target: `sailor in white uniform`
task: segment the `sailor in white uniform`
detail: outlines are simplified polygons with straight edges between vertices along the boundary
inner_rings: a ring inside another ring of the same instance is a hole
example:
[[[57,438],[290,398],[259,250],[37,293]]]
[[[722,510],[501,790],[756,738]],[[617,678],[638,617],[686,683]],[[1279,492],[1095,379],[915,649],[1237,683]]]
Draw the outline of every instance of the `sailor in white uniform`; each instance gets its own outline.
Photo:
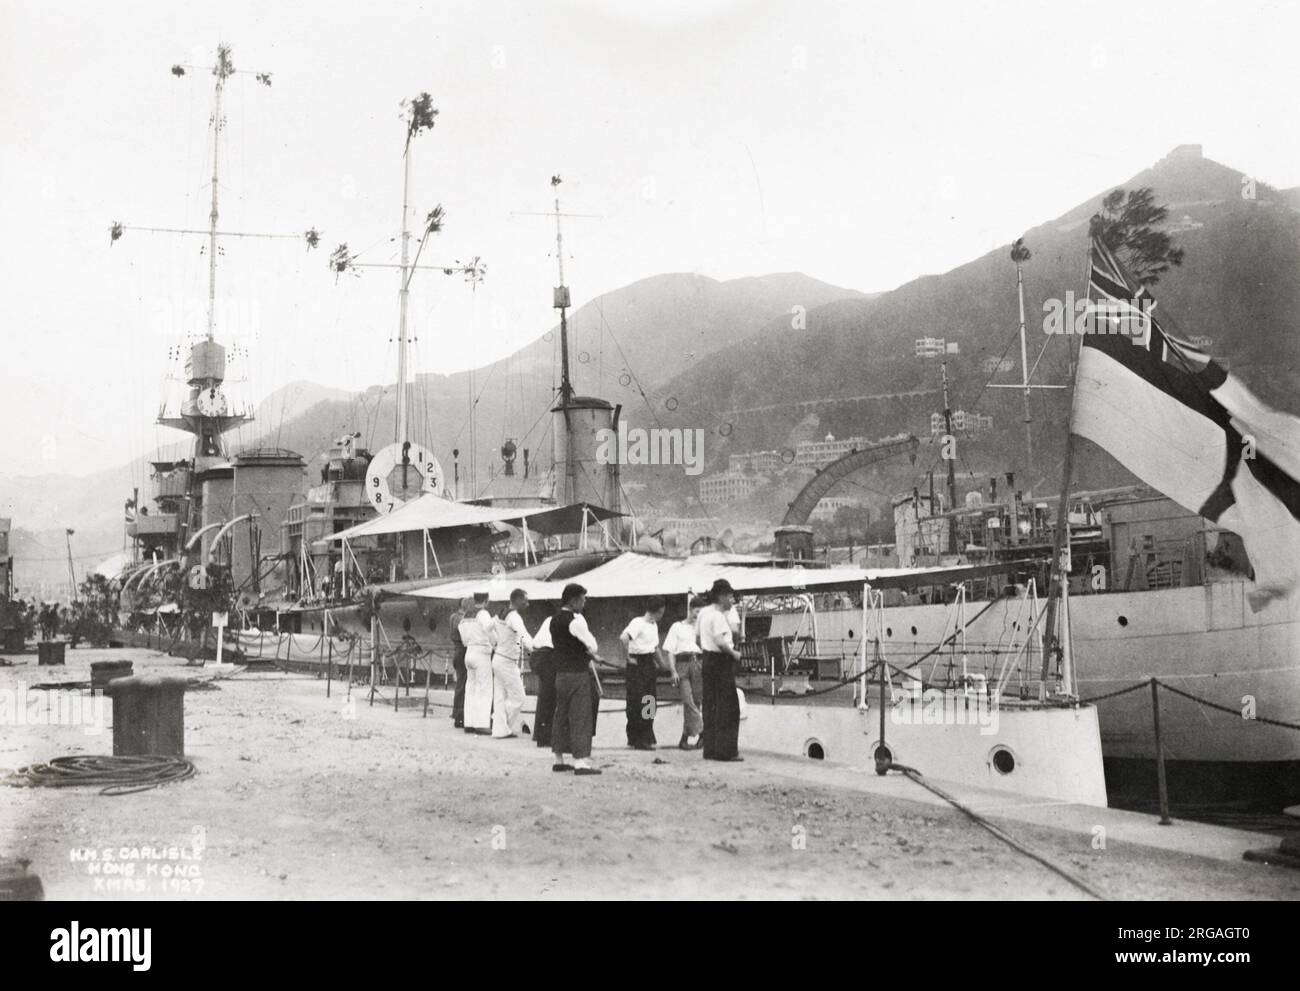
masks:
[[[510,596],[510,608],[504,617],[494,620],[497,637],[496,650],[492,660],[493,691],[492,736],[498,739],[512,738],[518,735],[521,724],[525,694],[520,668],[523,653],[533,649],[533,640],[528,632],[521,614],[528,606],[528,597],[523,589],[515,589]]]
[[[486,591],[474,595],[475,614],[467,614],[460,624],[459,631],[466,650],[465,661],[467,676],[464,710],[464,727],[467,732],[482,735],[490,735],[493,693],[492,658],[496,643],[496,635],[492,618],[486,607],[488,597]]]

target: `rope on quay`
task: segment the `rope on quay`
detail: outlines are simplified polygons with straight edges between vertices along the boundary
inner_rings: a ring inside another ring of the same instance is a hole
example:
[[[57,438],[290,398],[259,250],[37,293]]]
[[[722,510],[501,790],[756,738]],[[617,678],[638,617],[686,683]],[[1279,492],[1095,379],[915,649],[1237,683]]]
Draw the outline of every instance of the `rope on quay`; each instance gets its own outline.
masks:
[[[1089,896],[1099,901],[1109,901],[1107,897],[1082,878],[1017,840],[1003,829],[982,816],[939,787],[925,780],[920,772],[913,768],[891,762],[887,762],[886,769],[899,771],[906,777],[950,804],[980,826],[1013,849],[1056,874]]]
[[[22,767],[2,780],[4,784],[17,787],[53,787],[98,786],[102,795],[115,796],[137,793],[193,777],[196,772],[195,765],[184,758],[158,755],[135,756],[75,755],[54,758],[50,762]]]

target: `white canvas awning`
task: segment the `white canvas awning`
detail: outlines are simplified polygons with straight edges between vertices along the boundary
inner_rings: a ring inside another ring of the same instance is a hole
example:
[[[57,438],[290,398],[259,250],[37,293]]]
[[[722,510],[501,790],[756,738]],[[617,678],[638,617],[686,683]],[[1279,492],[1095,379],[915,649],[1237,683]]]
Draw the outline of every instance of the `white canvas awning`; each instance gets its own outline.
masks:
[[[528,509],[480,506],[451,501],[432,493],[427,493],[384,516],[381,516],[327,537],[333,541],[383,534],[426,531],[465,526],[479,526],[497,523],[520,526],[526,521],[529,529],[538,534],[578,532],[582,527],[584,514],[598,522],[624,515],[604,508],[579,504],[556,507],[539,507]]]
[[[453,581],[406,593],[418,597],[453,601],[486,590],[494,601],[504,601],[515,587],[524,590],[532,601],[558,601],[564,586],[573,581],[587,588],[589,598],[631,598],[707,592],[715,580],[725,578],[739,594],[830,591],[857,588],[868,582],[874,587],[910,587],[947,582],[1007,570],[1007,566],[962,566],[926,569],[898,568],[866,569],[855,567],[808,568],[778,566],[730,565],[701,562],[693,558],[665,558],[628,551],[585,572],[557,581],[502,576]]]

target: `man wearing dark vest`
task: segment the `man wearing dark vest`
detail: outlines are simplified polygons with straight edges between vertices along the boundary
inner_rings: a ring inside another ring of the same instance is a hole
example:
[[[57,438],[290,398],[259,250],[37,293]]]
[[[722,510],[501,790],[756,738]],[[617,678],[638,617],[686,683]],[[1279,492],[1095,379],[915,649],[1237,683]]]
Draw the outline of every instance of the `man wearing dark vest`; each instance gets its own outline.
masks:
[[[591,766],[590,757],[594,723],[593,714],[594,686],[593,661],[598,656],[598,646],[582,614],[586,600],[586,588],[572,583],[565,586],[562,594],[561,607],[551,619],[552,663],[555,673],[555,710],[551,729],[552,751],[555,756],[554,771],[573,771],[577,775],[597,775],[602,771]],[[570,765],[564,758],[571,753],[575,761]]]

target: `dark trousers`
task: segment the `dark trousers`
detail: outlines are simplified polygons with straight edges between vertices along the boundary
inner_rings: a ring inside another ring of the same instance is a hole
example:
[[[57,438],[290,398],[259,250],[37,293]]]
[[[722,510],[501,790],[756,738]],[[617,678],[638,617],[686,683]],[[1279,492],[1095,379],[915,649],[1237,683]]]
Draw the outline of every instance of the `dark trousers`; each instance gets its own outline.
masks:
[[[467,675],[465,663],[466,648],[462,646],[456,646],[452,661],[456,679],[453,701],[452,718],[457,724],[463,724],[464,716],[464,705]]]
[[[735,662],[729,655],[719,652],[706,652],[703,656],[703,670],[702,674],[704,735],[702,752],[705,759],[727,760],[738,755],[739,705],[735,680]]]
[[[553,666],[551,649],[539,648],[530,655],[530,668],[536,674],[538,682],[536,708],[533,731],[536,744],[541,747],[549,747],[551,743],[552,728],[556,703],[556,673]]]
[[[552,751],[558,757],[566,752],[578,759],[588,758],[591,752],[591,739],[594,731],[593,692],[592,678],[589,670],[580,672],[560,671],[555,675],[556,693],[555,713],[551,731]]]
[[[653,722],[657,704],[656,696],[657,668],[654,654],[630,655],[625,671],[626,683],[625,691],[626,697],[627,739],[628,745],[636,747],[656,744]]]

